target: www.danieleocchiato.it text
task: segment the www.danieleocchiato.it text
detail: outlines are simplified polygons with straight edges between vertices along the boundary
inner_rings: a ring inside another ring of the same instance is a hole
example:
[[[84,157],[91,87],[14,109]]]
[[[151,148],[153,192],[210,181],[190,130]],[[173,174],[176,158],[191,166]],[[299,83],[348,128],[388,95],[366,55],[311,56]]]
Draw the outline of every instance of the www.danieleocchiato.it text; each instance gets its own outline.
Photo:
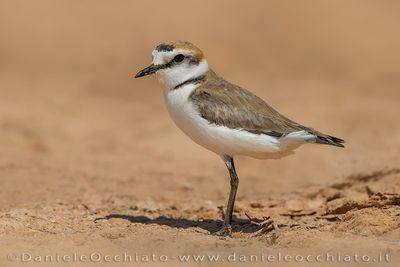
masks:
[[[130,262],[134,263],[169,262],[246,262],[250,263],[253,262],[390,262],[390,254],[386,252],[377,253],[376,255],[361,253],[339,253],[329,252],[317,254],[289,254],[280,252],[273,254],[248,254],[232,253],[192,254],[172,255],[140,254],[125,252],[118,254],[111,254],[96,252],[89,253],[43,254],[38,254],[27,252],[16,253],[12,252],[7,255],[7,260],[13,262],[61,262],[65,263],[72,262]]]

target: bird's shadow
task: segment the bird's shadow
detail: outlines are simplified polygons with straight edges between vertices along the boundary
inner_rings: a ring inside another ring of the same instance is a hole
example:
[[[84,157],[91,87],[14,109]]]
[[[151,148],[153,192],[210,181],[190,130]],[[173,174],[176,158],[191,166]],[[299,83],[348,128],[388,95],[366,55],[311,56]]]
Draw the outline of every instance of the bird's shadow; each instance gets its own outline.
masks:
[[[210,233],[214,233],[221,229],[223,222],[220,220],[194,220],[182,218],[173,218],[162,216],[157,217],[153,219],[143,215],[134,216],[136,215],[118,214],[110,214],[103,217],[97,218],[96,217],[95,222],[103,220],[118,219],[123,219],[128,221],[132,223],[138,223],[148,225],[154,224],[158,225],[167,226],[173,228],[184,229],[197,227],[205,230]],[[240,232],[251,233],[257,230],[257,227],[250,222],[249,220],[245,219],[238,218],[234,216],[232,220],[232,227],[234,232]]]

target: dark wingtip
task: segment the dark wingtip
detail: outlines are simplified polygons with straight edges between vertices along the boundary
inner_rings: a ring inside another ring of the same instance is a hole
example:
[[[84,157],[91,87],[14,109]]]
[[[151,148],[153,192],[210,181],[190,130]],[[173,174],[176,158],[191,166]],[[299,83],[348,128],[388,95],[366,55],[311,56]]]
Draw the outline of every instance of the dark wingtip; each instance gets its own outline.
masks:
[[[345,148],[345,146],[341,143],[334,143],[336,144],[332,144],[338,147]]]
[[[344,145],[345,141],[342,139],[332,136],[318,136],[316,142],[316,143],[323,144],[331,145],[343,148],[345,147]]]

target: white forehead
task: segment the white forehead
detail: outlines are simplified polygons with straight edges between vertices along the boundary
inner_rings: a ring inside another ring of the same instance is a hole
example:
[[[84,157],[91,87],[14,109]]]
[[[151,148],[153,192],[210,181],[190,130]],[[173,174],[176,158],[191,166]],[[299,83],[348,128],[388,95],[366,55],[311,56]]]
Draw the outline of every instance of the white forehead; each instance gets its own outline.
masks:
[[[152,63],[155,65],[162,65],[166,64],[172,60],[176,55],[181,54],[185,55],[186,56],[192,56],[194,55],[192,51],[185,50],[179,49],[175,49],[171,51],[158,51],[156,48],[152,53]]]
[[[153,50],[152,55],[152,63],[155,65],[163,65],[171,61],[175,55],[175,51],[163,51]]]

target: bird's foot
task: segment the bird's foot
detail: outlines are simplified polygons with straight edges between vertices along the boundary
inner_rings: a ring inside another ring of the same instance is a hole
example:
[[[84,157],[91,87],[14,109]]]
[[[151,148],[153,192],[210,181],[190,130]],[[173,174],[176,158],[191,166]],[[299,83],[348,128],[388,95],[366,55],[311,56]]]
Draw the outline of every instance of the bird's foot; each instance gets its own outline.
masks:
[[[273,239],[275,240],[279,237],[280,233],[280,230],[278,226],[270,216],[265,217],[265,216],[261,219],[254,218],[250,217],[246,212],[245,214],[248,218],[250,221],[250,223],[255,225],[259,227],[260,229],[253,233],[253,236],[259,236],[268,233],[272,232],[273,234]]]
[[[214,233],[214,235],[221,236],[228,236],[230,237],[232,233],[232,226],[230,224],[226,224],[224,223],[221,229]]]

